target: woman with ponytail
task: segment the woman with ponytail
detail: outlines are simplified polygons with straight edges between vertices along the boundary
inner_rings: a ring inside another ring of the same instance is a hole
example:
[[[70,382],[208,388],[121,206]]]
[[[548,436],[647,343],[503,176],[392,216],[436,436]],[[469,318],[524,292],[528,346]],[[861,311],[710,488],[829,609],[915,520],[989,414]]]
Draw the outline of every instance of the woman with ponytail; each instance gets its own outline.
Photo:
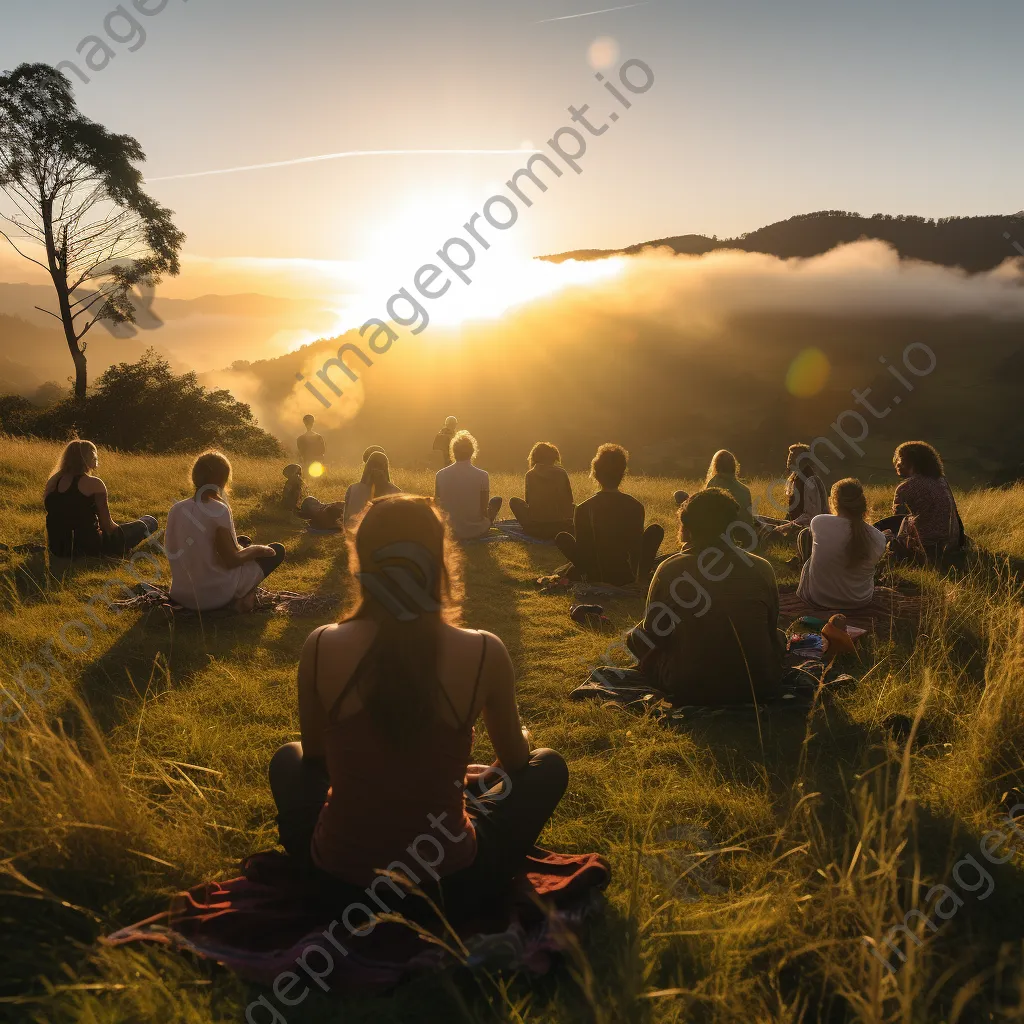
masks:
[[[561,798],[569,778],[564,760],[552,750],[532,750],[517,709],[513,666],[504,645],[497,635],[459,627],[460,579],[447,525],[430,499],[400,494],[374,499],[360,520],[350,541],[350,566],[359,587],[355,605],[337,624],[317,628],[305,642],[298,669],[300,742],[279,748],[270,765],[270,783],[277,806],[280,842],[305,871],[328,886],[372,887],[381,870],[405,873],[453,912],[506,892]],[[497,760],[489,767],[470,765],[476,722],[481,715]],[[407,915],[408,910],[388,885],[389,910]],[[416,852],[432,864],[427,880]]]
[[[885,552],[887,540],[884,534],[866,522],[868,507],[863,487],[857,479],[847,478],[834,483],[829,496],[830,514],[816,515],[798,537],[798,549],[805,560],[798,589],[799,596],[809,603],[832,610],[854,609],[869,604],[873,597],[875,568]]]

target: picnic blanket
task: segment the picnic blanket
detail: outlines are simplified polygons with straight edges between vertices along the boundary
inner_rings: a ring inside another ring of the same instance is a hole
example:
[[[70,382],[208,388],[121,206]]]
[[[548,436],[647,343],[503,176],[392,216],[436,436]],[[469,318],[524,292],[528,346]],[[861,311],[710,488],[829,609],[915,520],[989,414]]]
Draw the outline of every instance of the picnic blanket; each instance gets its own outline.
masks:
[[[624,669],[602,666],[595,668],[586,682],[571,691],[570,700],[596,699],[628,707],[651,708],[655,716],[676,722],[726,716],[745,716],[755,712],[759,714],[776,708],[805,710],[810,707],[823,677],[823,667],[820,662],[807,661],[793,664],[787,667],[779,696],[768,700],[730,705],[673,705],[670,696],[649,683],[644,675],[635,668]],[[828,685],[833,688],[856,681],[844,673],[833,678]]]
[[[461,539],[457,542],[464,545],[489,543],[505,541],[514,539],[495,525],[486,533],[477,537]]]
[[[922,595],[905,593],[886,587],[875,587],[872,603],[859,609],[823,608],[810,603],[797,595],[793,585],[784,585],[780,588],[780,617],[792,621],[809,615],[826,621],[834,614],[841,613],[846,615],[848,624],[873,633],[879,625],[898,619],[916,623],[920,620],[923,607]]]
[[[168,618],[225,618],[241,614],[231,606],[211,611],[198,612],[181,605],[171,599],[167,587],[144,583],[140,583],[128,589],[133,593],[132,598],[111,602],[111,607],[121,610],[143,610],[158,609]],[[284,591],[273,591],[257,588],[253,612],[264,612],[278,615],[299,616],[319,616],[333,610],[341,602],[341,594],[301,594]]]
[[[289,856],[273,851],[256,854],[242,864],[243,875],[226,881],[201,884],[173,898],[170,909],[101,939],[108,947],[140,941],[154,942],[226,966],[248,980],[270,986],[283,971],[302,971],[302,955],[333,994],[389,988],[414,972],[448,967],[461,962],[472,968],[524,970],[539,975],[551,968],[553,955],[571,946],[586,919],[601,901],[599,895],[610,879],[610,866],[599,854],[560,854],[534,848],[507,904],[487,910],[476,909],[477,919],[450,923],[459,937],[436,930],[437,942],[423,937],[407,923],[385,919],[357,937],[342,923],[331,930],[346,952],[344,956],[323,936],[341,917],[352,901],[326,898],[324,891],[303,878]],[[367,918],[359,912],[353,929],[364,929]]]
[[[539,545],[552,547],[556,546],[554,539],[544,539],[533,536],[526,532],[518,520],[512,519],[495,521],[494,526],[501,531],[511,539],[534,545]]]
[[[581,601],[594,597],[619,598],[627,599],[646,596],[647,591],[643,584],[639,583],[621,586],[599,583],[594,584],[574,579],[556,573],[538,578],[534,581],[542,594],[567,594]]]

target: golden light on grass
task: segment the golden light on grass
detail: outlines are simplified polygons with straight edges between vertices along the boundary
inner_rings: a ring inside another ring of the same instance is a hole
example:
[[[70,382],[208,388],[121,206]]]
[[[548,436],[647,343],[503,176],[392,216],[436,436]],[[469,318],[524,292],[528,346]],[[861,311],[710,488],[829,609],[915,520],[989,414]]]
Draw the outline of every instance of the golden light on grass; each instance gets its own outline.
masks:
[[[827,383],[831,372],[831,365],[827,356],[819,348],[809,347],[800,352],[790,365],[786,377],[786,389],[796,397],[810,397],[819,393]]]

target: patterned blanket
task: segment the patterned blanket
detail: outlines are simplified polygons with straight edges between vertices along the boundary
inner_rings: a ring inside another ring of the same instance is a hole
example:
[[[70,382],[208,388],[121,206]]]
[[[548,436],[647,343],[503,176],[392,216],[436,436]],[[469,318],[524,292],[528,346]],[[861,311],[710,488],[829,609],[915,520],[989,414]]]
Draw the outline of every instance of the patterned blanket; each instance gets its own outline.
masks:
[[[279,615],[320,617],[334,610],[341,601],[341,594],[301,594],[284,591],[271,591],[260,588],[256,592],[256,598],[253,612]],[[148,610],[157,609],[168,618],[224,618],[239,615],[238,611],[230,606],[212,611],[198,612],[180,605],[169,597],[167,588],[141,582],[132,588],[134,596],[125,600],[113,602],[111,606],[120,610]]]
[[[862,608],[850,609],[833,608],[827,609],[816,606],[799,597],[795,592],[795,586],[780,586],[780,618],[793,621],[804,616],[812,616],[826,621],[834,614],[841,613],[846,615],[848,624],[874,633],[895,620],[902,620],[915,624],[919,623],[923,609],[923,599],[922,595],[904,593],[885,587],[875,587],[872,603]]]
[[[608,863],[597,854],[569,855],[534,849],[509,901],[500,907],[476,911],[477,919],[449,923],[457,935],[446,934],[443,925],[431,936],[400,920],[381,920],[367,933],[357,936],[338,923],[350,901],[333,899],[301,877],[290,858],[276,851],[257,854],[242,864],[243,875],[226,881],[201,884],[172,898],[170,909],[103,938],[104,945],[117,946],[139,941],[154,942],[226,966],[248,980],[270,986],[282,972],[305,969],[316,973],[320,987],[336,995],[389,988],[416,971],[443,969],[460,963],[471,968],[524,970],[539,976],[552,966],[552,956],[571,947],[611,877]],[[335,954],[325,935],[327,930],[344,943],[345,955]],[[362,930],[366,919],[361,915],[355,927]]]

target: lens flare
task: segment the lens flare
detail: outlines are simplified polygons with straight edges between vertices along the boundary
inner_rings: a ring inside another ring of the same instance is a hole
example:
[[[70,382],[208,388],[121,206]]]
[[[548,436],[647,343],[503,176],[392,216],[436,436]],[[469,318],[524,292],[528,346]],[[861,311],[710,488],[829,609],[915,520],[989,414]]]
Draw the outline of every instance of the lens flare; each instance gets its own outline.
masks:
[[[604,70],[614,65],[618,60],[620,52],[619,43],[612,37],[600,37],[591,44],[588,51],[588,60],[593,70]]]
[[[324,475],[326,471],[325,466],[319,462],[313,462],[308,469],[308,475],[314,478],[318,478]]]
[[[829,359],[820,349],[812,347],[800,352],[790,365],[786,377],[786,388],[794,397],[810,397],[819,393],[824,387],[829,379],[831,368]]]

